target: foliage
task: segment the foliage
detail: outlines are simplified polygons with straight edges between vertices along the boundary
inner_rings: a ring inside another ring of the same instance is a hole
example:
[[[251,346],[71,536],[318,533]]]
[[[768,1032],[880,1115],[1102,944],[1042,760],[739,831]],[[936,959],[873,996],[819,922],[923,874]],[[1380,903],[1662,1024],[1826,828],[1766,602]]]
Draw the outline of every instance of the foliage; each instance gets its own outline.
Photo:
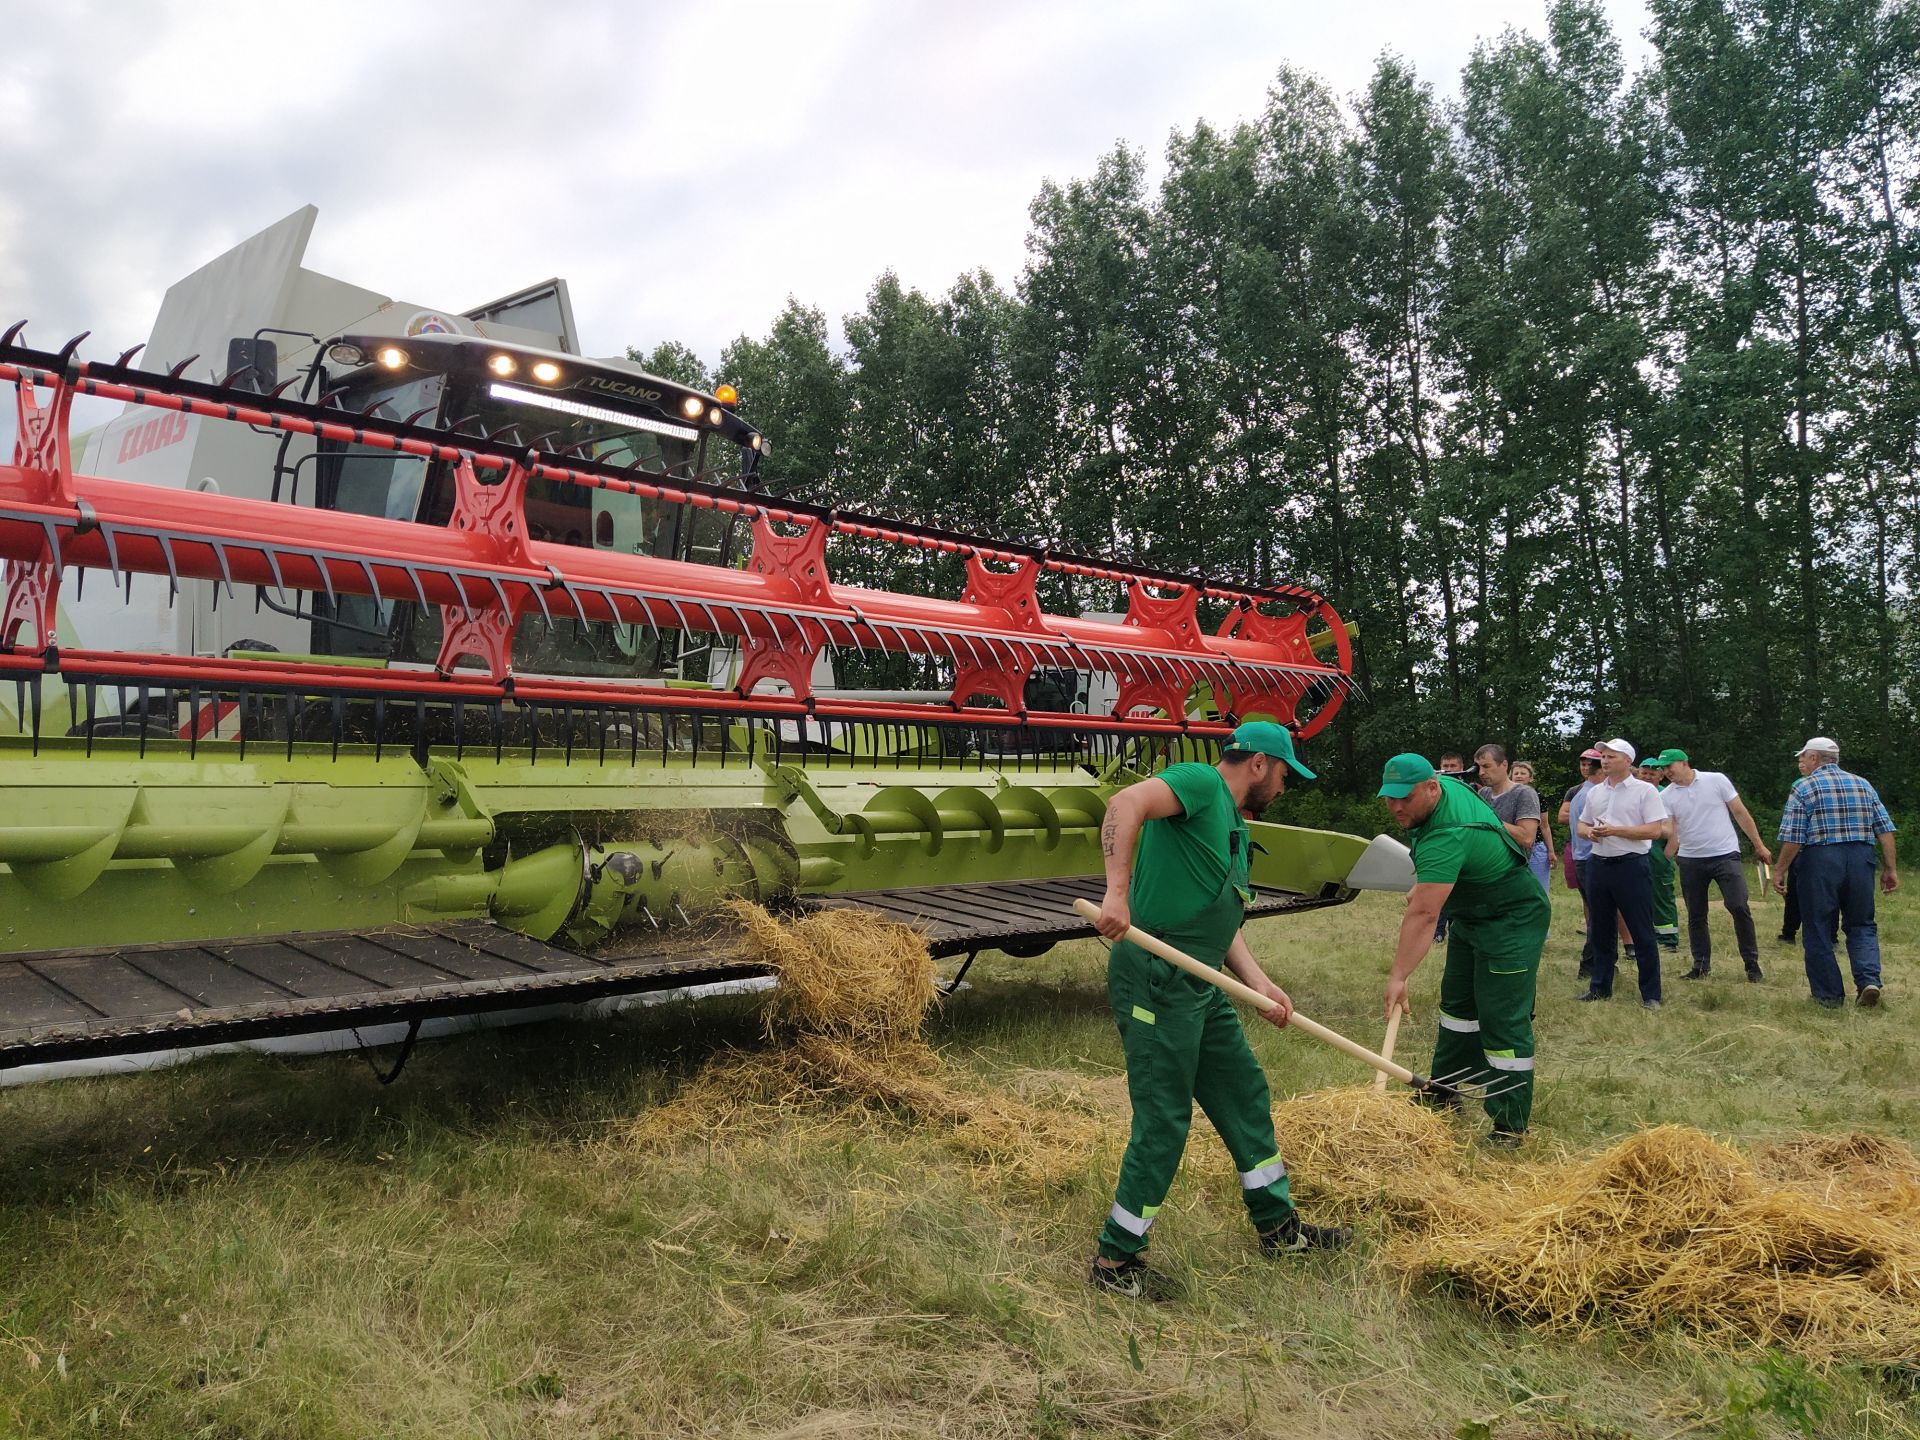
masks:
[[[1630,77],[1599,0],[1552,0],[1542,35],[1508,31],[1475,47],[1449,103],[1397,56],[1383,54],[1365,91],[1344,103],[1315,77],[1281,68],[1257,117],[1172,135],[1156,189],[1141,151],[1119,145],[1082,178],[1046,182],[1032,204],[1028,261],[1011,294],[978,272],[932,297],[882,275],[834,347],[824,315],[791,302],[764,339],[738,339],[718,367],[775,442],[769,473],[775,484],[1191,573],[1314,584],[1360,625],[1355,667],[1366,690],[1315,755],[1332,788],[1360,793],[1387,753],[1500,741],[1556,772],[1596,732],[1685,747],[1759,796],[1783,795],[1801,739],[1829,732],[1897,804],[1920,801],[1920,753],[1901,741],[1920,721],[1920,161],[1920,10],[1896,0],[1650,0],[1651,60]],[[957,561],[873,547],[836,554],[836,570],[858,583],[957,594]],[[1112,585],[1055,582],[1046,603],[1071,612],[1124,609]],[[936,682],[896,663],[891,683]]]

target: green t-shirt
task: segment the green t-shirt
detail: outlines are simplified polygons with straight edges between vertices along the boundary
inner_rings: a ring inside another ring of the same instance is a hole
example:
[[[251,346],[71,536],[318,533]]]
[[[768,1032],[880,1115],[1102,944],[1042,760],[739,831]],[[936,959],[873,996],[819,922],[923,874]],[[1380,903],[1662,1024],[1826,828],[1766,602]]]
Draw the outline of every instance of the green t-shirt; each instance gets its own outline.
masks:
[[[1250,835],[1223,778],[1214,766],[1193,762],[1170,765],[1157,776],[1173,790],[1185,813],[1178,816],[1147,821],[1142,829],[1130,884],[1129,903],[1136,924],[1151,933],[1174,930],[1185,925],[1219,896],[1228,881],[1230,865],[1237,859],[1243,868],[1249,855]]]
[[[1501,884],[1524,861],[1492,807],[1468,786],[1444,777],[1440,780],[1441,800],[1426,822],[1413,830],[1413,857],[1417,882],[1452,884],[1457,887],[1448,901],[1450,910],[1472,902],[1475,891]]]

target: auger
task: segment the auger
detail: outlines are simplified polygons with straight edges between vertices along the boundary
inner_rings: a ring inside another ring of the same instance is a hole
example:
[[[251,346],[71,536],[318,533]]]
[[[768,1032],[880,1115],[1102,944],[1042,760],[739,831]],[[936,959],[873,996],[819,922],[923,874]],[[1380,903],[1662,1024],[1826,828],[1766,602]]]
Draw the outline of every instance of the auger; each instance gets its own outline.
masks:
[[[29,346],[18,323],[0,335],[0,375],[15,391],[19,438],[0,476],[0,675],[12,682],[16,734],[0,750],[0,1066],[157,1049],[658,989],[742,972],[738,948],[701,918],[734,894],[773,904],[865,904],[926,927],[938,954],[1038,948],[1088,930],[1063,910],[1098,887],[1097,830],[1111,789],[1172,758],[1207,754],[1239,719],[1266,715],[1309,737],[1329,723],[1351,685],[1348,629],[1326,599],[1300,586],[1232,584],[768,493],[757,477],[767,442],[738,416],[734,397],[517,339],[508,326],[449,320],[442,329],[307,334],[312,359],[284,383],[266,333],[235,339],[225,379],[193,378],[193,360],[158,369]],[[1347,837],[1261,825],[1257,913],[1339,902],[1362,844]],[[912,548],[960,592],[944,598],[840,584],[834,568],[871,546]],[[1049,612],[1042,599],[1097,584],[1126,596],[1115,621]],[[890,692],[839,688],[846,670],[886,666],[932,683]],[[121,403],[121,417],[77,443],[69,421],[78,399]],[[185,446],[190,468],[156,484],[148,472]]]

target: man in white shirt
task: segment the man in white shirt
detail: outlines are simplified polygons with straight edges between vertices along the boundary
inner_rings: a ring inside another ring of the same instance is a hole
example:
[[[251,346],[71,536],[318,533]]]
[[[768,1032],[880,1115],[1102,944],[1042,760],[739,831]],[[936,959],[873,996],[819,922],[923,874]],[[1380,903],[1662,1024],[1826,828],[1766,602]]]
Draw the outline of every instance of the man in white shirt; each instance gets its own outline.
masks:
[[[1666,844],[1666,853],[1677,862],[1693,964],[1685,979],[1703,979],[1710,973],[1711,947],[1707,908],[1709,883],[1717,884],[1723,904],[1731,917],[1748,981],[1763,980],[1736,824],[1747,836],[1759,860],[1770,865],[1773,857],[1731,781],[1722,773],[1694,769],[1685,751],[1669,748],[1655,762],[1667,768],[1668,787],[1660,794],[1674,822],[1674,835]]]
[[[1594,844],[1589,860],[1589,933],[1597,954],[1590,988],[1577,999],[1595,1001],[1610,999],[1617,960],[1615,918],[1623,919],[1633,940],[1642,1006],[1658,1010],[1661,1006],[1660,954],[1653,928],[1649,852],[1654,841],[1663,839],[1669,815],[1655,787],[1632,776],[1634,747],[1622,738],[1602,742],[1602,782],[1586,795],[1577,830]]]

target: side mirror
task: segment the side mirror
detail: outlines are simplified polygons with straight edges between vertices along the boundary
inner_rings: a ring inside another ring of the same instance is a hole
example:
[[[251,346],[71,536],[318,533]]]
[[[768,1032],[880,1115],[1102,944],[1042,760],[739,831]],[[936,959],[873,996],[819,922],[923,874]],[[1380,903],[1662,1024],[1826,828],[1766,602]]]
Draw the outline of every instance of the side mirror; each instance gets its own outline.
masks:
[[[278,383],[276,344],[272,339],[235,337],[228,341],[227,371],[234,376],[232,383],[235,388],[256,393],[267,393]]]

